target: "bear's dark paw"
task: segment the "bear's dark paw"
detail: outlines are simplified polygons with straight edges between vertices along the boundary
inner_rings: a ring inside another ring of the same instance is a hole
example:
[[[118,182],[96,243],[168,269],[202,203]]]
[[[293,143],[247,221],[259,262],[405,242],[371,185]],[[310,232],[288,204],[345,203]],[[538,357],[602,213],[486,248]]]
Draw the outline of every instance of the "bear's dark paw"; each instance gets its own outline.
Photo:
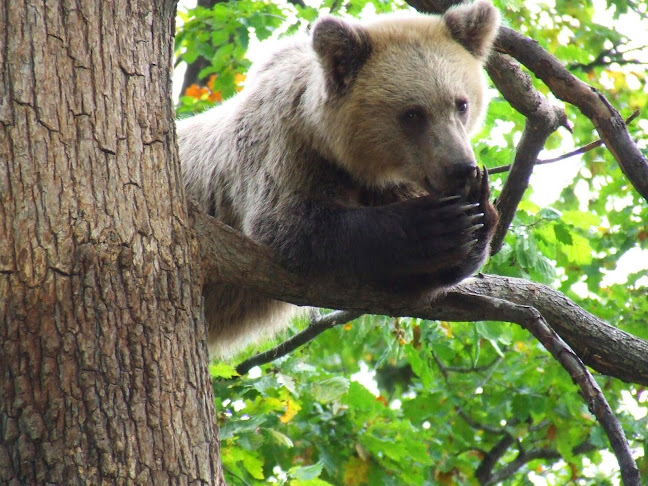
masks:
[[[453,196],[437,200],[437,207],[431,209],[417,221],[417,227],[424,251],[422,269],[434,278],[438,278],[439,284],[446,285],[456,283],[477,271],[487,256],[490,242],[498,221],[498,214],[490,200],[490,191],[487,170],[477,168],[474,176],[467,182],[468,188],[465,197]]]
[[[483,227],[477,232],[476,236],[483,244],[481,245],[482,249],[486,247],[490,241],[497,225],[499,218],[497,211],[490,200],[490,189],[487,170],[485,168],[481,169],[477,168],[476,175],[469,183],[470,188],[466,197],[466,203],[479,204],[475,211],[483,215],[482,219]]]
[[[434,273],[440,270],[455,267],[475,253],[480,253],[480,235],[485,226],[484,218],[485,214],[480,211],[481,204],[477,202],[468,202],[462,198],[455,196],[438,199],[431,196],[427,196],[408,201],[409,215],[405,230],[407,238],[403,243],[406,247],[403,251],[407,265],[411,270],[417,272]]]

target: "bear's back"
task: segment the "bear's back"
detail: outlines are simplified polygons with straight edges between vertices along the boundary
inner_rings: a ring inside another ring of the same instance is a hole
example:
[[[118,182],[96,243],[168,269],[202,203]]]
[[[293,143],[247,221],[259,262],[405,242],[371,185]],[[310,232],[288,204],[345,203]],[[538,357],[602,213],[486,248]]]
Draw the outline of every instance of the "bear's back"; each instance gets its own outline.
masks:
[[[247,221],[253,220],[257,207],[265,211],[269,200],[277,201],[286,193],[307,192],[307,186],[324,183],[325,174],[319,174],[312,159],[318,156],[312,131],[316,120],[308,119],[312,109],[307,98],[307,87],[313,91],[313,83],[318,83],[317,61],[307,37],[299,36],[280,43],[265,60],[255,64],[248,77],[243,91],[233,98],[210,110],[177,123],[179,149],[184,179],[187,191],[205,211],[227,224],[248,234]]]

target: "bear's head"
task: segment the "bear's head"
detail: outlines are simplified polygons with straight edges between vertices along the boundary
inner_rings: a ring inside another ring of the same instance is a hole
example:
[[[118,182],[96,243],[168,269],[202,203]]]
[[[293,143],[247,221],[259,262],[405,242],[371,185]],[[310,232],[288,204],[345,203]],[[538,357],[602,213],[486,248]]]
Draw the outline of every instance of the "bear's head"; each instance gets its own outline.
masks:
[[[499,25],[499,14],[489,1],[478,0],[474,3],[453,7],[442,16],[417,14],[390,14],[369,22],[355,23],[331,17],[320,19],[312,29],[312,45],[321,66],[326,95],[320,120],[320,127],[335,160],[361,182],[377,186],[405,182],[415,183],[433,194],[450,194],[461,189],[475,171],[476,164],[469,137],[481,124],[487,102],[483,64],[488,56]]]

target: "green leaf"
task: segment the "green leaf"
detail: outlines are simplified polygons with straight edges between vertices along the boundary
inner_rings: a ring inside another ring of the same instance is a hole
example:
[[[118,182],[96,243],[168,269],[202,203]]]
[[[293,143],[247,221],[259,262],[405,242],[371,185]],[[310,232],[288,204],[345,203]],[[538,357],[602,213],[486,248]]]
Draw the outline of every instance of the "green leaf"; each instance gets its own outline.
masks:
[[[342,402],[347,405],[352,409],[359,412],[370,413],[376,413],[384,406],[377,401],[375,396],[368,391],[364,386],[356,382],[350,382],[347,394],[342,397]]]
[[[545,208],[544,208],[538,213],[538,217],[545,220],[549,221],[553,221],[558,219],[562,216],[560,212],[553,208],[549,207]]]
[[[323,464],[318,462],[318,463],[308,466],[299,466],[291,468],[289,472],[292,478],[305,481],[314,479],[319,477],[322,472],[323,468]]]
[[[316,400],[325,403],[339,398],[349,390],[350,381],[342,377],[335,377],[315,382],[311,386],[311,390]]]
[[[573,240],[572,233],[569,228],[569,227],[563,224],[555,224],[554,227],[554,232],[557,240],[565,245],[573,245]]]
[[[233,366],[223,362],[211,362],[209,369],[210,375],[214,378],[222,378],[229,379],[239,375],[238,374]]]
[[[276,430],[269,428],[262,428],[261,430],[268,434],[268,435],[275,444],[288,448],[292,448],[294,445],[292,441],[289,437],[282,433]]]

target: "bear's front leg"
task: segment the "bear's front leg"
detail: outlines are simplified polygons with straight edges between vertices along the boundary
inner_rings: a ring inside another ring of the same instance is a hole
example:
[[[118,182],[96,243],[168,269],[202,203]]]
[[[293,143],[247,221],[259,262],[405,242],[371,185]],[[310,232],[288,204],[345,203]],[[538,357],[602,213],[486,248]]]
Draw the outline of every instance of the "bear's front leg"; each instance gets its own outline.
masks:
[[[480,201],[469,201],[459,196],[440,198],[433,196],[424,196],[377,207],[366,207],[355,209],[325,206],[299,211],[299,227],[283,233],[292,235],[292,242],[268,242],[282,253],[287,264],[296,270],[319,276],[330,274],[351,285],[375,284],[395,290],[401,287],[406,290],[419,286],[423,275],[426,287],[444,287],[456,282],[468,275],[457,273],[457,268],[465,268],[463,262],[472,261],[471,274],[483,259],[475,262],[472,256],[485,247],[479,241],[483,233],[485,214],[479,211]],[[291,250],[281,252],[282,248]]]

